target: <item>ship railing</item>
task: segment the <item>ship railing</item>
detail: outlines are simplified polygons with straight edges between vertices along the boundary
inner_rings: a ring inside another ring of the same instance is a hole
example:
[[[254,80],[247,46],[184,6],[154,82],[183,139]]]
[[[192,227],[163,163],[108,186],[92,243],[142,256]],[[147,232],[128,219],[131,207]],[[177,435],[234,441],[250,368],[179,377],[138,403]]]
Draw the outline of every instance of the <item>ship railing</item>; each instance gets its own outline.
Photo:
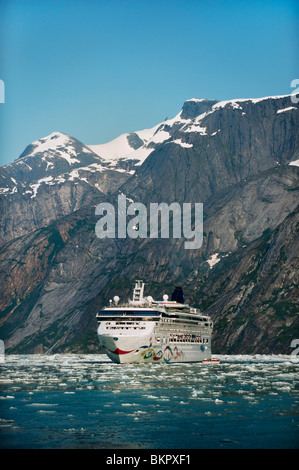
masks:
[[[136,310],[124,311],[122,309],[119,309],[115,310],[105,310],[101,311],[96,314],[96,318],[102,318],[100,319],[107,318],[111,319],[116,318],[120,318],[124,319],[131,318],[160,318],[161,314],[161,312],[157,311]]]

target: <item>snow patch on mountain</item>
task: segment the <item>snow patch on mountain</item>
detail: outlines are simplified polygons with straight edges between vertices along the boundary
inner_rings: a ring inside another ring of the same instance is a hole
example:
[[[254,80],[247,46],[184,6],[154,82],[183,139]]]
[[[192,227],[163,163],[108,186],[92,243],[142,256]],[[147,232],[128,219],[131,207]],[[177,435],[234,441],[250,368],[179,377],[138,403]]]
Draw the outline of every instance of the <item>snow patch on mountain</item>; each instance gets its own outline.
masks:
[[[293,109],[299,109],[293,106],[291,106],[286,108],[285,108],[277,111],[277,115],[278,114],[289,111]]]
[[[89,148],[95,153],[106,160],[112,161],[117,160],[125,157],[133,151],[132,147],[130,146],[127,138],[129,134],[122,134],[122,135],[111,141],[107,143],[98,145],[89,145]]]
[[[188,102],[193,102],[191,101],[198,102],[204,102],[205,100],[206,99],[192,98],[185,101]]]
[[[216,109],[222,108],[228,105],[233,107],[235,109],[242,109],[240,105],[240,103],[250,102],[254,104],[255,104],[268,99],[279,99],[288,97],[292,97],[291,96],[290,94],[286,95],[270,96],[259,98],[249,98],[235,99],[220,101],[214,105],[213,106],[213,110],[218,110]]]
[[[169,132],[164,130],[165,129],[161,129],[159,132],[155,133],[151,139],[150,138],[150,142],[157,143],[161,143],[171,138],[171,136]]]
[[[171,127],[175,124],[182,124],[190,122],[190,119],[186,119],[182,118],[182,109],[174,118],[170,119],[168,119],[162,123],[160,123],[165,125],[163,126],[167,126]],[[187,100],[190,101],[196,101],[193,99],[191,100]],[[199,101],[203,101],[201,100],[196,100]]]
[[[201,135],[208,135],[206,127],[202,127],[200,124],[196,123],[190,125],[185,127],[183,130],[188,133],[189,132],[193,132],[198,133]]]
[[[214,268],[212,267],[220,261],[220,258],[218,258],[219,253],[216,253],[212,255],[211,256],[207,261],[208,265],[209,263],[210,268]]]
[[[173,140],[172,143],[174,143],[180,145],[180,146],[185,148],[189,148],[193,147],[193,144],[191,144],[184,142],[180,139],[175,139],[177,140]]]
[[[159,144],[171,138],[170,133],[164,128],[163,124],[168,124],[168,120],[162,123],[157,125],[150,129],[146,129],[132,133],[125,133],[113,140],[104,144],[96,145],[89,145],[88,147],[96,154],[105,160],[112,167],[116,167],[121,160],[136,160],[136,166],[141,165],[154,149],[156,144]],[[135,133],[143,143],[136,149],[130,145],[130,137]]]
[[[86,172],[94,173],[97,172],[102,172],[108,169],[102,165],[98,163],[92,163],[91,165],[74,169],[68,173],[65,173],[56,177],[49,176],[44,178],[42,178],[35,183],[29,185],[33,192],[31,198],[36,197],[39,188],[42,183],[53,186],[54,185],[63,183],[67,181],[75,181],[77,180],[87,182],[85,183],[90,184],[86,176]]]
[[[135,166],[140,166],[155,149],[159,145],[167,141],[172,138],[172,130],[173,126],[181,127],[182,125],[191,123],[191,120],[182,118],[182,109],[174,118],[163,121],[152,128],[137,131],[133,133],[125,133],[113,140],[104,144],[88,146],[92,151],[105,160],[111,167],[116,167],[120,160],[136,160]],[[130,145],[130,137],[135,133],[143,143],[139,148],[135,149]],[[199,102],[206,100],[195,99],[191,99]]]
[[[20,165],[24,165],[29,168],[30,171],[32,171],[32,167],[31,167],[25,162],[20,159],[16,159],[18,160],[15,160],[14,164],[18,165],[22,164]],[[7,166],[11,166],[11,164],[7,164],[9,165],[5,165]]]
[[[296,160],[291,162],[290,161],[289,165],[294,166],[298,166],[299,168],[299,160]]]
[[[18,191],[17,187],[16,186],[12,188],[10,187],[8,187],[0,188],[0,194],[2,194],[7,195],[12,194]]]

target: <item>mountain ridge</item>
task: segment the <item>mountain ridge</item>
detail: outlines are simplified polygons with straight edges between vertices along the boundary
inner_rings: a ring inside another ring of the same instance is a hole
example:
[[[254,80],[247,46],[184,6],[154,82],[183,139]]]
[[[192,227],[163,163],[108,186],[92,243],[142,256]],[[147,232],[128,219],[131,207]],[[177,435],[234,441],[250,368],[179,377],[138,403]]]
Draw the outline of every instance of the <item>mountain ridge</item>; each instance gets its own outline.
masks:
[[[143,134],[130,133],[135,152],[149,153],[144,159],[136,158],[129,170],[117,171],[118,165],[131,164],[132,155],[118,153],[117,158],[101,157],[84,144],[71,141],[57,150],[59,154],[65,146],[66,155],[53,155],[54,139],[50,139],[50,148],[43,148],[48,139],[41,139],[21,154],[19,162],[3,167],[0,173],[2,192],[0,199],[4,216],[1,221],[0,278],[4,287],[0,305],[0,334],[9,353],[48,352],[98,352],[95,316],[97,309],[115,295],[128,296],[136,277],[145,279],[150,294],[157,296],[171,292],[174,285],[183,285],[187,302],[197,305],[212,316],[215,324],[213,343],[217,353],[290,353],[290,345],[294,335],[299,334],[298,319],[298,241],[299,137],[299,114],[289,95],[284,96],[222,101],[194,99],[187,100],[178,114],[172,119],[166,120]],[[184,239],[98,239],[95,234],[95,206],[104,200],[116,205],[119,193],[125,194],[128,202],[141,202],[148,206],[152,202],[202,202],[204,206],[203,246],[197,250],[184,250]],[[34,180],[26,181],[25,177],[31,170],[24,170],[18,181],[17,167],[34,162],[34,150],[41,150],[37,160],[44,165]],[[101,165],[101,171],[81,170],[94,164]],[[57,175],[47,173],[55,159]],[[75,139],[61,133],[54,133],[58,138]]]

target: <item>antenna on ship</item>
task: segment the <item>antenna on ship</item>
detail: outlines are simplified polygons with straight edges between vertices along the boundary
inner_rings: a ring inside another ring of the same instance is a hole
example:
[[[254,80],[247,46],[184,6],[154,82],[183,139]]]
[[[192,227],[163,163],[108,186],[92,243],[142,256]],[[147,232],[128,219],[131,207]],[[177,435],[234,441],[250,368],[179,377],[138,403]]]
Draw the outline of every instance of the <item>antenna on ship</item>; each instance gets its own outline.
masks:
[[[139,304],[143,302],[144,300],[143,294],[144,292],[144,282],[141,280],[136,280],[135,286],[133,292],[133,298],[132,302],[135,303]]]

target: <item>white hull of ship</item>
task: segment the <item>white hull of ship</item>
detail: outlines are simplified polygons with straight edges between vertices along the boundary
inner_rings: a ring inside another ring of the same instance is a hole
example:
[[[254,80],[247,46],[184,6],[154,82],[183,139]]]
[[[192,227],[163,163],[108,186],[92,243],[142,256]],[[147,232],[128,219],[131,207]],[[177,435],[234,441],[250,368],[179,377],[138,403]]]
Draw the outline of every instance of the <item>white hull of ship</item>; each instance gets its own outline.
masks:
[[[205,334],[204,339],[205,343],[185,342],[173,342],[167,334],[160,336],[160,341],[156,342],[157,335],[161,335],[161,332],[155,330],[154,325],[147,324],[146,328],[142,331],[132,333],[128,331],[127,333],[121,332],[116,330],[113,336],[103,332],[103,327],[98,327],[98,336],[100,344],[107,355],[114,363],[169,363],[200,362],[211,359],[211,339],[210,335]]]

